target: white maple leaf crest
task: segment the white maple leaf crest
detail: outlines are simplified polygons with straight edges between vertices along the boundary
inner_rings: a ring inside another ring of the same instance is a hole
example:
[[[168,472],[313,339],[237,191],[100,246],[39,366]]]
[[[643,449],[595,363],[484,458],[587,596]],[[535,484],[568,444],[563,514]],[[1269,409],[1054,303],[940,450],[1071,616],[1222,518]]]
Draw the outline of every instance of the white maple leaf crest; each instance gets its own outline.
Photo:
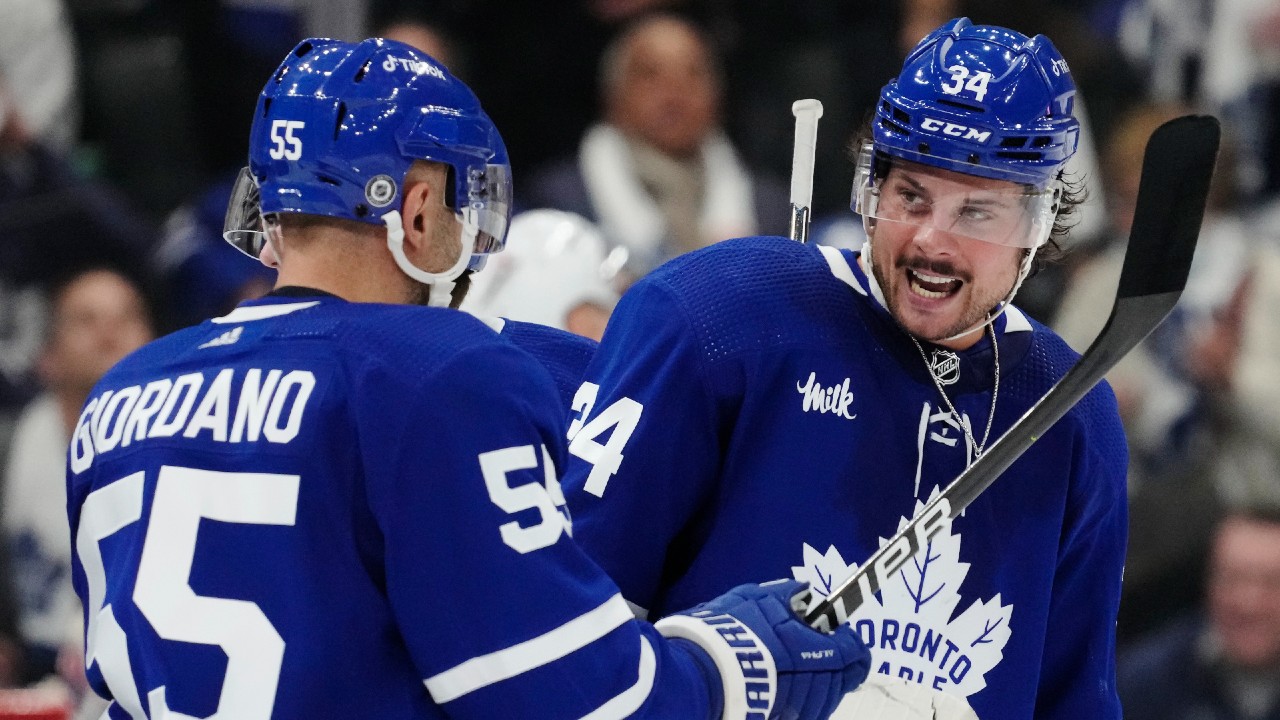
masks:
[[[959,560],[961,539],[947,524],[916,557],[904,565],[901,571],[886,583],[879,597],[873,596],[851,616],[850,622],[872,652],[873,668],[881,673],[904,678],[966,698],[987,686],[985,675],[1003,659],[1003,651],[1011,635],[1012,604],[1003,605],[999,593],[987,600],[973,600],[963,612],[955,614],[962,600],[959,590],[971,566]],[[806,543],[803,550],[804,566],[792,566],[793,578],[809,583],[816,592],[827,595],[858,568],[847,564],[833,545],[823,554]],[[915,513],[922,509],[926,501],[916,501]],[[900,519],[899,530],[907,524],[908,518]],[[880,546],[886,545],[887,538],[880,538]],[[929,501],[940,492],[935,488]]]

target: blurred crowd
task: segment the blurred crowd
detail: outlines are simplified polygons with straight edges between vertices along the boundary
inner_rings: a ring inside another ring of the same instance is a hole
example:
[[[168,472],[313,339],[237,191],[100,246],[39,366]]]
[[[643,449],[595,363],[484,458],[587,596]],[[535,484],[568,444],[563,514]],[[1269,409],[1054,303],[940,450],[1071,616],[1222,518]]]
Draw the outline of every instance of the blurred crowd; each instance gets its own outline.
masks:
[[[914,42],[951,16],[1048,35],[1071,63],[1085,130],[1072,170],[1090,191],[1063,261],[1028,280],[1016,302],[1083,352],[1108,315],[1133,214],[1145,140],[1164,120],[1194,111],[1222,119],[1226,139],[1188,288],[1173,316],[1111,374],[1130,441],[1131,536],[1119,627],[1121,692],[1130,718],[1280,719],[1280,315],[1280,118],[1280,0],[831,0],[731,2],[727,0],[231,0],[0,0],[0,526],[0,687],[23,687],[60,678],[60,701],[72,705],[83,692],[80,609],[71,586],[62,472],[67,438],[91,386],[111,364],[156,335],[215,316],[270,289],[274,273],[226,246],[219,233],[232,181],[245,160],[248,123],[260,82],[301,37],[395,37],[434,55],[474,88],[508,141],[518,205],[507,248],[476,276],[466,310],[553,325],[597,339],[626,285],[671,257],[730,237],[787,233],[793,99],[822,100],[813,201],[815,241],[860,247],[862,226],[847,207],[854,166],[847,145]]]

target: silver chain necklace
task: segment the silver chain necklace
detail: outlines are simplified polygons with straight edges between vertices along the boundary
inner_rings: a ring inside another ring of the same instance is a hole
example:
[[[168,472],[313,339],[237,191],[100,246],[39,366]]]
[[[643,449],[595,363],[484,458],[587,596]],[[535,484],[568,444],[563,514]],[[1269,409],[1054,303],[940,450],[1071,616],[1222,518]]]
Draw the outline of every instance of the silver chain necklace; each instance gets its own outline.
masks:
[[[994,322],[987,325],[990,334],[993,352],[994,371],[993,394],[988,418],[981,445],[977,443],[968,424],[963,420],[946,392],[932,364],[925,353],[923,348],[914,335],[907,333],[920,355],[925,364],[928,375],[941,396],[947,408],[963,431],[970,445],[974,450],[974,459],[982,455],[988,442],[993,423],[999,387],[1000,373],[999,354]]]

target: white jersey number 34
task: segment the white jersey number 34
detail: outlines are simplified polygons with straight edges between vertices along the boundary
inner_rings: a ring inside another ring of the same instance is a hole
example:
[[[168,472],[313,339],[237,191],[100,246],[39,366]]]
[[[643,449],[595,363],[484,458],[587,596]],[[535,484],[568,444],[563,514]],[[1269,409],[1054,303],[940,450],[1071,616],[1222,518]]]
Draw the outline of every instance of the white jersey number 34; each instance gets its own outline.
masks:
[[[643,405],[627,397],[620,398],[587,422],[598,396],[599,386],[585,381],[577,391],[572,403],[572,410],[579,414],[573,420],[567,432],[570,453],[592,464],[593,468],[584,486],[586,491],[601,498],[611,477],[617,473],[624,457],[622,451],[639,423],[643,410]],[[596,439],[612,428],[607,440],[602,444]]]

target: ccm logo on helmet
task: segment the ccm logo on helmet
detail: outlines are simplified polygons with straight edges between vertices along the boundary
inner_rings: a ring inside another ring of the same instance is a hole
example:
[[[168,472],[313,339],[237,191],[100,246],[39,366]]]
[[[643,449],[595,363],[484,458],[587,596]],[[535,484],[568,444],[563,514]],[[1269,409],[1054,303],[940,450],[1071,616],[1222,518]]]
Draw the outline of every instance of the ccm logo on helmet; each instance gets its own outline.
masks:
[[[984,131],[974,128],[926,117],[922,121],[920,127],[926,131],[978,142],[986,142],[991,135],[991,131]]]

